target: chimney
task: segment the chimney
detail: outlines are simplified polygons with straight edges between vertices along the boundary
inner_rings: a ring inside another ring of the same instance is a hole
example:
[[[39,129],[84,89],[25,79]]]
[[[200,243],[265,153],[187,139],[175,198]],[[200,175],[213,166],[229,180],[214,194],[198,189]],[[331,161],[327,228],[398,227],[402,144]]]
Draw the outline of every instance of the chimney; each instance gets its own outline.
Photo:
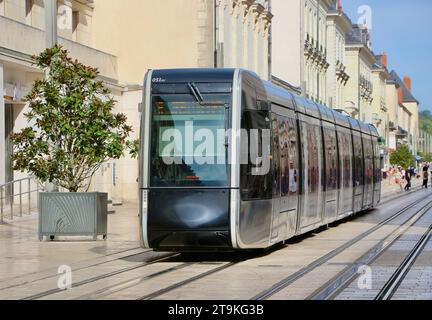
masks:
[[[338,0],[337,9],[340,16],[342,14],[342,10],[343,8],[342,7],[341,0]]]
[[[384,53],[386,52],[382,53],[381,58],[381,64],[386,68],[388,68],[388,58],[386,53]]]
[[[398,90],[398,101],[399,105],[402,105],[403,103],[403,92],[402,87],[399,87]]]
[[[403,80],[405,85],[410,92],[411,92],[411,78],[409,76],[405,76]]]

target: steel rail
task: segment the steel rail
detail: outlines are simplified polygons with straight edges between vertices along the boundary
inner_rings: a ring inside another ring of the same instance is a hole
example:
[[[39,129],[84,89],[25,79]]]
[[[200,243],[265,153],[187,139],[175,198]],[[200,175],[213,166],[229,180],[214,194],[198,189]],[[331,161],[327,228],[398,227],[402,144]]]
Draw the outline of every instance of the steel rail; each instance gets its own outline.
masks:
[[[198,280],[226,269],[235,265],[239,263],[241,261],[232,261],[223,265],[212,270],[207,271],[203,273],[182,281],[174,284],[167,287],[141,297],[135,300],[150,300],[167,293],[171,291],[175,290],[181,287]]]
[[[394,231],[383,240],[381,241],[366,253],[354,262],[345,268],[329,281],[322,286],[305,299],[310,300],[326,300],[333,299],[358,276],[358,271],[360,266],[370,265],[374,261],[380,256],[392,245],[412,226],[428,212],[432,207],[432,201],[430,201],[413,215],[402,223],[401,226]]]
[[[415,246],[410,252],[404,260],[398,267],[384,286],[375,298],[374,300],[391,300],[394,295],[411,269],[417,259],[423,251],[432,236],[432,224],[428,229],[422,236]]]
[[[403,208],[394,214],[385,219],[375,226],[366,231],[359,235],[342,245],[323,256],[314,261],[305,267],[278,282],[271,287],[261,292],[257,295],[251,298],[251,300],[263,300],[267,299],[275,294],[279,292],[318,267],[322,265],[338,255],[347,249],[394,220],[405,213],[412,208],[418,204],[418,203],[430,198],[430,195],[428,195],[416,201]]]
[[[150,250],[146,250],[135,254],[131,254],[117,258],[112,259],[77,268],[73,270],[74,272],[87,269],[105,264],[113,262],[119,260],[133,257],[137,256],[151,252]],[[58,274],[54,274],[45,276],[29,281],[25,281],[4,287],[0,287],[0,291],[7,290],[9,289],[31,284],[44,280],[58,277]],[[109,257],[117,254],[121,254],[132,250],[141,249],[139,246],[138,248],[134,248],[121,251],[106,255],[103,257]],[[12,281],[12,280],[21,278],[23,276],[18,276],[10,278],[1,280],[0,285],[5,282]],[[43,272],[47,272],[52,271],[49,269],[34,272],[26,274],[25,276],[37,274]]]
[[[179,253],[174,253],[174,254],[149,262],[144,263],[134,266],[123,268],[119,270],[100,275],[87,279],[81,281],[73,284],[74,288],[78,287],[97,281],[127,272],[145,267],[156,263],[161,262],[174,257],[180,255]],[[57,288],[38,293],[19,300],[34,300],[49,296],[55,294],[59,293],[64,291],[64,290]]]

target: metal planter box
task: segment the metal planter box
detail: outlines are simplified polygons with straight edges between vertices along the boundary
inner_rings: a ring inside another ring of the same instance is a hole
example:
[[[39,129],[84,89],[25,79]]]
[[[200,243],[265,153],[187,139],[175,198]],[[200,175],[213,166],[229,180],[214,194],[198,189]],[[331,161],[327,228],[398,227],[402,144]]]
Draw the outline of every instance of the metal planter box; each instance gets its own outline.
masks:
[[[44,236],[50,237],[51,241],[57,236],[92,236],[95,241],[100,234],[105,240],[107,236],[107,199],[108,195],[105,193],[51,193],[45,192],[39,194],[39,240],[42,241]]]

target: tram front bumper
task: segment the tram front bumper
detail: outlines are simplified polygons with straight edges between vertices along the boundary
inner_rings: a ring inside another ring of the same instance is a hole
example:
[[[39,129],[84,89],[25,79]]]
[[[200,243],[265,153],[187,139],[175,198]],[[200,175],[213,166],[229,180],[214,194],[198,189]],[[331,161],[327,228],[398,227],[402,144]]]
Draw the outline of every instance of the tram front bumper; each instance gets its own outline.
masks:
[[[154,249],[167,250],[178,250],[211,248],[218,249],[227,249],[232,247],[230,236],[230,189],[150,189],[148,192],[147,233],[149,246]]]

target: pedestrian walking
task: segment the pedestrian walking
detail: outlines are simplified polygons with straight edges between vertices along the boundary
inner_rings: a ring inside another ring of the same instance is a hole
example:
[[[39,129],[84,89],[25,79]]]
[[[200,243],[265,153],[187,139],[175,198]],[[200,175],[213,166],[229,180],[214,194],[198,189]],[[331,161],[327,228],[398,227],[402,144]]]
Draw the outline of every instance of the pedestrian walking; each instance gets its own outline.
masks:
[[[429,175],[428,170],[428,166],[424,166],[423,171],[423,182],[422,189],[424,186],[427,190],[428,186]]]
[[[402,183],[402,175],[401,171],[397,169],[395,172],[395,182],[398,186],[399,184],[400,189],[403,190]]]
[[[410,170],[406,170],[405,172],[405,176],[406,184],[404,189],[406,190],[404,191],[409,191],[411,187],[411,172]]]

